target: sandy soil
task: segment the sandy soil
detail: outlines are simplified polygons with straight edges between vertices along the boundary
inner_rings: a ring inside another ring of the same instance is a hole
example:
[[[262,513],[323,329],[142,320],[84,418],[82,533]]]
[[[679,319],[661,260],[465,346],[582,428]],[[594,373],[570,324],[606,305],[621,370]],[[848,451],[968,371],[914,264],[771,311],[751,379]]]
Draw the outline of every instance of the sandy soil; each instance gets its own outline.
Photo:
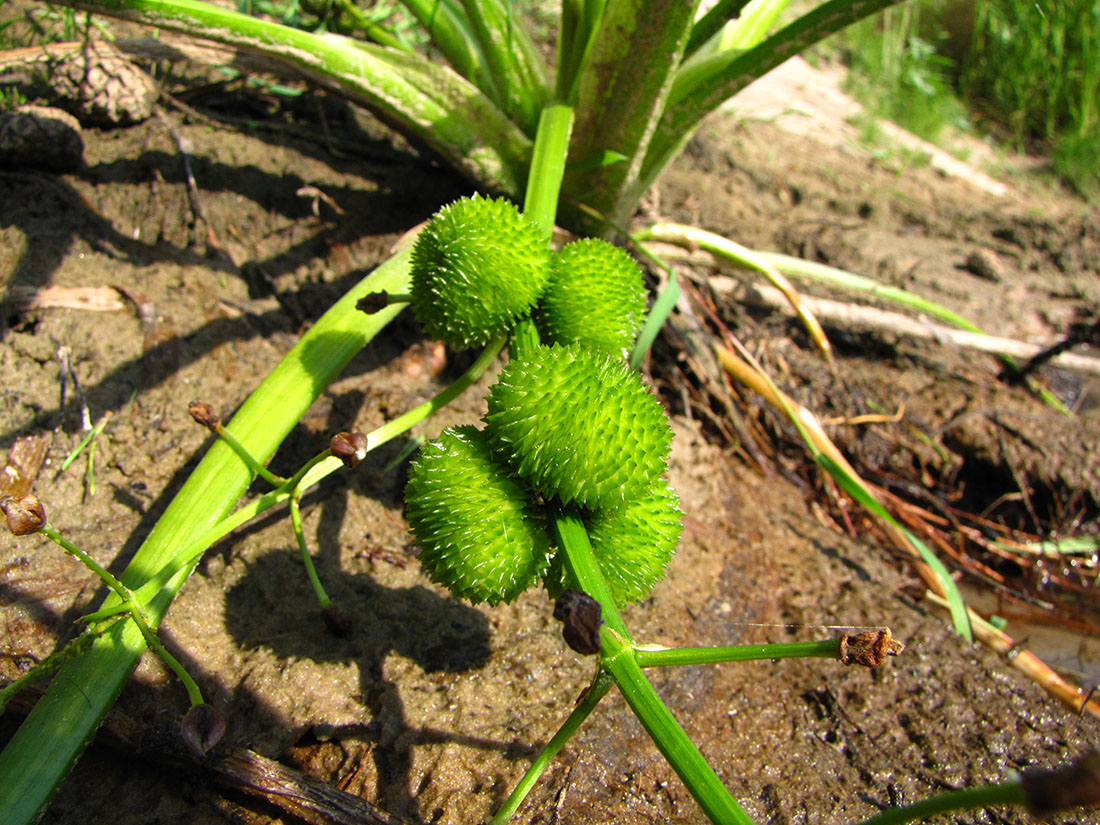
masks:
[[[0,330],[0,447],[37,433],[48,438],[48,459],[36,483],[55,525],[111,569],[119,572],[208,441],[187,417],[187,402],[204,398],[228,414],[292,345],[296,333],[386,255],[394,238],[464,191],[465,185],[341,102],[310,93],[291,101],[235,87],[203,86],[184,96],[204,117],[166,106],[140,125],[84,130],[84,168],[60,176],[32,168],[0,172],[0,284],[6,295]],[[683,547],[650,599],[625,614],[638,639],[672,646],[818,638],[824,625],[889,626],[908,647],[901,658],[871,672],[820,661],[677,669],[655,675],[659,690],[738,798],[760,822],[851,823],[890,803],[1066,760],[1096,740],[1097,721],[1073,715],[991,652],[953,637],[945,617],[920,600],[915,577],[873,534],[849,536],[807,498],[805,460],[784,447],[771,472],[762,472],[677,382],[678,354],[673,338],[659,343],[650,368],[676,429],[671,478],[686,512]],[[330,592],[353,621],[349,636],[333,637],[316,614],[286,518],[268,517],[215,547],[173,607],[162,632],[230,723],[219,753],[244,746],[356,794],[407,822],[484,822],[592,679],[592,665],[565,648],[545,594],[531,592],[511,606],[474,608],[451,599],[421,574],[401,515],[402,474],[382,470],[401,445],[386,447],[345,483],[327,485],[307,501],[305,527]],[[646,204],[644,216],[690,221],[754,247],[809,257],[918,291],[1002,335],[1051,342],[1080,313],[1100,308],[1100,223],[1083,204],[1017,185],[998,195],[920,164],[901,168],[843,140],[828,141],[724,114],[710,119]],[[831,430],[861,469],[877,479],[917,479],[958,506],[1018,526],[1087,530],[1100,504],[1097,386],[1094,377],[1055,375],[1079,414],[1069,419],[999,379],[994,358],[891,334],[832,329],[840,366],[833,377],[788,316],[743,308],[726,299],[718,311],[793,395],[827,418],[905,407],[900,422]],[[221,787],[201,765],[180,766],[167,745],[187,702],[182,688],[148,656],[121,698],[113,725],[137,732],[122,749],[103,741],[84,756],[47,815],[55,823],[268,823],[297,821],[266,804]],[[611,696],[533,791],[518,820],[530,823],[699,823],[703,817],[620,700]],[[404,315],[326,391],[274,460],[275,471],[290,471],[341,429],[369,429],[429,397],[462,367],[461,355],[439,370],[439,353]],[[4,673],[51,651],[101,595],[95,579],[44,542],[6,538],[0,575]],[[68,347],[93,420],[111,412],[96,454],[94,494],[76,465],[61,473],[60,462],[83,435],[75,396],[59,404],[58,348]],[[126,297],[119,311],[24,307],[26,292],[48,286],[111,287]],[[482,415],[483,384],[417,431],[426,436]],[[737,404],[750,430],[782,430],[748,395]],[[1023,822],[1023,814],[990,810],[958,816],[957,822]],[[995,279],[974,274],[966,261],[976,253],[995,261]],[[1088,619],[1095,607],[1084,597],[1073,609]],[[188,195],[187,167],[197,184],[198,201]],[[5,737],[17,721],[11,713],[0,724]],[[1100,822],[1085,813],[1059,821]]]

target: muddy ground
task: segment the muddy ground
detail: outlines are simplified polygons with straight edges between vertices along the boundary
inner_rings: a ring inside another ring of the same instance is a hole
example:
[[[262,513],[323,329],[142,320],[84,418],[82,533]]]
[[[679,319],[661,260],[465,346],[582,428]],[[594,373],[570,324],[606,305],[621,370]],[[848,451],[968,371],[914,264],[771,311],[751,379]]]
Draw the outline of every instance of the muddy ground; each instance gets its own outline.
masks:
[[[33,433],[49,437],[48,460],[36,483],[54,525],[118,573],[210,440],[186,415],[189,400],[206,399],[228,415],[291,346],[297,333],[381,259],[399,235],[466,190],[466,185],[340,101],[310,93],[292,100],[220,83],[179,92],[202,116],[162,102],[155,116],[137,125],[85,130],[84,169],[60,175],[28,167],[0,172],[0,282],[6,294],[0,331],[0,448]],[[872,672],[819,661],[684,668],[653,674],[660,691],[738,799],[762,823],[848,823],[887,805],[1065,760],[1097,741],[1097,720],[1073,714],[991,652],[957,639],[899,555],[874,533],[846,534],[835,510],[812,504],[804,460],[787,444],[766,472],[677,383],[675,341],[663,341],[649,367],[674,420],[671,480],[685,507],[685,538],[665,582],[625,616],[640,640],[677,646],[819,638],[822,625],[889,626],[908,647],[901,657]],[[356,794],[406,822],[474,823],[488,819],[592,678],[592,664],[566,649],[546,595],[532,591],[511,606],[474,608],[451,599],[421,575],[402,516],[402,472],[383,470],[402,445],[394,443],[343,483],[329,484],[308,499],[304,524],[323,578],[354,626],[344,639],[329,634],[316,611],[287,519],[269,516],[213,548],[172,609],[162,632],[229,722],[219,754],[244,746]],[[996,334],[1050,341],[1100,305],[1100,226],[1096,210],[1021,181],[1000,199],[922,166],[723,115],[710,119],[646,204],[644,215],[692,222],[754,247],[799,255],[871,275],[941,302]],[[827,418],[905,407],[901,421],[830,430],[875,480],[920,480],[961,507],[1022,528],[1088,532],[1100,502],[1100,393],[1095,376],[1054,375],[1078,415],[1069,419],[1001,380],[994,358],[886,333],[832,329],[840,366],[833,378],[790,318],[727,303],[720,312],[791,394]],[[46,816],[53,823],[267,823],[296,821],[272,806],[223,787],[202,767],[161,760],[187,701],[182,687],[148,656],[119,701],[114,724],[137,733],[122,749],[104,739],[84,756]],[[699,823],[703,817],[619,698],[612,694],[535,788],[518,819],[530,823]],[[404,315],[323,395],[274,460],[275,471],[290,472],[340,429],[368,430],[425,399],[463,368],[465,355],[441,354]],[[51,652],[102,594],[96,579],[42,540],[3,538],[0,589],[5,674]],[[67,346],[93,421],[111,412],[96,452],[94,493],[85,482],[83,460],[61,473],[60,462],[83,436],[75,394],[60,405],[58,348]],[[111,286],[126,297],[117,311],[20,308],[28,289]],[[481,416],[488,379],[417,432],[426,436]],[[737,400],[750,431],[780,429],[748,394]],[[991,810],[958,815],[957,822],[1024,822],[1021,813]],[[966,268],[975,252],[996,261],[995,279]],[[1094,814],[1072,814],[1056,822],[1100,822]],[[198,194],[189,198],[186,167],[191,167]]]

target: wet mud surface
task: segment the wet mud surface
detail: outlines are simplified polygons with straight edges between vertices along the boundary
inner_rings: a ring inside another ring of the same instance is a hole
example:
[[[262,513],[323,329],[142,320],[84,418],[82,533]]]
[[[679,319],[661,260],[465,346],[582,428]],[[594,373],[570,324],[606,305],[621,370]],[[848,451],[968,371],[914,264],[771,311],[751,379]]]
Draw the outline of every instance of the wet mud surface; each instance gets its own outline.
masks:
[[[466,190],[465,185],[336,100],[306,94],[291,105],[257,94],[206,94],[207,121],[168,107],[140,125],[85,131],[85,169],[64,176],[28,168],[0,172],[0,287],[6,296],[0,333],[0,449],[36,433],[48,439],[48,458],[35,484],[54,525],[118,573],[210,440],[187,416],[187,402],[206,399],[227,416],[292,345],[297,332],[379,262],[399,235]],[[673,646],[818,639],[824,625],[889,626],[907,649],[873,672],[815,660],[672,669],[653,675],[658,689],[738,799],[760,823],[844,823],[866,818],[882,806],[1067,760],[1096,741],[1097,721],[1072,714],[990,651],[960,642],[894,550],[836,529],[784,473],[762,473],[690,406],[671,400],[675,439],[670,478],[685,507],[685,539],[666,580],[625,618],[639,640]],[[531,591],[512,605],[489,608],[456,603],[421,574],[402,515],[403,473],[383,469],[404,444],[396,442],[306,499],[304,526],[324,582],[353,624],[345,638],[330,634],[317,612],[285,514],[270,514],[212,548],[170,612],[162,633],[229,722],[222,748],[246,747],[339,787],[408,822],[472,823],[488,820],[592,678],[594,665],[565,648],[545,594]],[[809,257],[915,290],[1001,335],[1052,340],[1080,313],[1100,308],[1100,222],[1085,206],[1030,192],[998,200],[919,166],[900,170],[859,151],[824,148],[763,123],[716,117],[707,124],[646,205],[647,214],[696,223],[747,245]],[[963,486],[967,507],[1028,526],[1021,483],[1043,523],[1086,529],[1100,502],[1100,391],[1095,377],[1065,376],[1073,420],[999,380],[993,357],[897,336],[833,330],[840,366],[833,377],[789,318],[723,305],[723,318],[758,352],[787,391],[825,418],[905,406],[900,423],[830,430],[862,471],[912,478],[918,466],[933,489]],[[171,738],[188,701],[158,661],[146,656],[118,704],[114,723],[136,733],[124,748],[103,739],[86,754],[46,815],[54,823],[270,823],[296,821],[271,806],[222,787],[210,773],[175,759]],[[623,703],[612,693],[538,784],[517,818],[526,823],[700,823],[704,818]],[[426,341],[410,317],[400,316],[321,397],[272,461],[275,472],[291,472],[341,429],[369,430],[428,398],[469,362]],[[73,635],[73,620],[104,595],[93,577],[44,541],[0,538],[0,614],[4,676]],[[83,436],[72,380],[61,403],[58,348],[67,348],[93,421],[110,412],[95,455],[94,493],[82,459],[62,473],[59,464]],[[20,296],[47,286],[110,287],[122,294],[122,310],[21,309]],[[490,377],[415,433],[425,435],[481,417]],[[1001,262],[997,282],[966,271],[967,256],[985,249]],[[957,822],[1024,822],[1023,813],[992,810],[958,815]],[[11,713],[0,722],[5,737],[17,721]],[[1057,821],[1098,822],[1092,813]],[[669,367],[649,365],[659,382]]]

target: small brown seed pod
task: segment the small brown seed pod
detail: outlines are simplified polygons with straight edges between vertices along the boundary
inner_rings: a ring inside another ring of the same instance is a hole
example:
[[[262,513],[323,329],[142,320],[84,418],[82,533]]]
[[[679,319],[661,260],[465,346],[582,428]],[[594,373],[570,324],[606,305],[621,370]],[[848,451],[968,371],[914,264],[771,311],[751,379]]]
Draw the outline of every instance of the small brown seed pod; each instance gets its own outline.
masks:
[[[220,425],[221,420],[214,410],[213,406],[205,402],[194,401],[189,404],[188,411],[193,420],[200,425],[212,431],[213,431]]]
[[[21,536],[39,532],[47,522],[45,510],[39,498],[33,494],[26,494],[18,497],[6,496],[0,499],[0,509],[5,515],[9,530],[16,536]]]
[[[367,437],[363,433],[357,432],[340,432],[333,436],[330,442],[330,448],[332,455],[338,458],[350,469],[356,468],[366,455],[368,443]]]

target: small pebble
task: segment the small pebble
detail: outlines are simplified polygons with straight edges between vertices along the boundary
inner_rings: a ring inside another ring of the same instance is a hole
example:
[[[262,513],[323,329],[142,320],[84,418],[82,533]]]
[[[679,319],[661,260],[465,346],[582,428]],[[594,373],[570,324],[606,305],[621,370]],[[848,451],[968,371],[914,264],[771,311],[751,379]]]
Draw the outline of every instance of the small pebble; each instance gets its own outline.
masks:
[[[0,165],[20,170],[37,169],[59,173],[73,172],[83,167],[84,144],[80,125],[74,116],[56,108],[33,105],[23,105],[11,112],[0,114]]]

